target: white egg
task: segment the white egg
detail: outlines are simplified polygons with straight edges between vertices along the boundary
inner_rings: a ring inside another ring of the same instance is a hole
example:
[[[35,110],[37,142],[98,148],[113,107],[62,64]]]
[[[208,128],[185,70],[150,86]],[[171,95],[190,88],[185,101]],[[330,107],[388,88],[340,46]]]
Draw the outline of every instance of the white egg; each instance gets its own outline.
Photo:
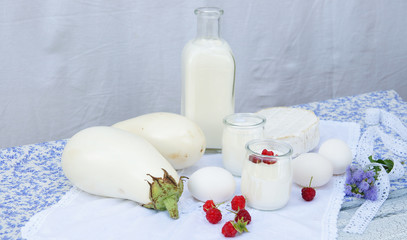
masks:
[[[326,158],[332,163],[333,169],[333,174],[341,174],[345,172],[348,165],[350,165],[352,161],[353,156],[350,147],[343,141],[339,139],[330,139],[322,143],[319,149],[319,154],[320,154]]]
[[[201,201],[204,202],[208,200],[212,200],[216,203],[221,203],[226,201],[230,199],[235,193],[236,183],[234,178],[230,172],[222,168],[213,166],[211,167],[205,167],[200,169],[196,171],[189,177],[188,184],[188,189],[192,196]]]
[[[330,161],[321,155],[317,153],[303,153],[293,160],[293,181],[297,184],[304,187],[308,187],[312,176],[311,187],[319,187],[324,185],[329,182],[333,174],[333,167]]]

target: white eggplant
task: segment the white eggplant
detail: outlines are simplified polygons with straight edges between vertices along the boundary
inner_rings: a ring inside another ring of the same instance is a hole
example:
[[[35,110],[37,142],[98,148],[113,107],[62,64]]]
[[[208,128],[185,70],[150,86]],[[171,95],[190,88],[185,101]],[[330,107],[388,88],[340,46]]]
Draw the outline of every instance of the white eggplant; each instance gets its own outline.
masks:
[[[205,152],[206,142],[204,134],[198,125],[184,116],[172,113],[162,112],[157,112],[143,115],[114,124],[113,127],[119,128],[141,136],[151,143],[172,165],[176,169],[182,169],[191,166],[199,160]]]
[[[183,177],[179,178],[177,172],[165,158],[147,141],[141,137],[123,130],[111,127],[102,126],[88,128],[81,131],[74,135],[66,144],[62,157],[62,167],[65,175],[74,185],[83,190],[92,194],[109,197],[128,199],[140,203],[145,207],[160,210],[168,210],[171,218],[178,218],[178,214],[177,203],[183,191]]]

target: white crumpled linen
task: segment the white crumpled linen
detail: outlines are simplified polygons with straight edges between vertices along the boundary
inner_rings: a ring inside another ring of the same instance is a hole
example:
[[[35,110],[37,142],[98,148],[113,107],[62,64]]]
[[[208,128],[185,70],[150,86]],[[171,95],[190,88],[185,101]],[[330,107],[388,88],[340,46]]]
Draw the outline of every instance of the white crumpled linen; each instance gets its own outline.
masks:
[[[222,239],[221,227],[228,221],[234,219],[234,214],[228,211],[230,207],[230,201],[225,203],[220,206],[223,216],[221,222],[215,225],[208,222],[202,209],[203,203],[192,198],[186,186],[179,203],[180,218],[176,220],[171,219],[167,212],[148,209],[142,207],[136,203],[128,200],[101,197],[89,194],[73,187],[57,204],[33,216],[22,230],[22,236],[28,240],[67,239],[71,240],[80,239],[182,239]],[[301,196],[301,188],[293,183],[290,200],[284,208],[274,211],[260,211],[247,207],[252,217],[252,221],[248,226],[249,232],[238,236],[242,239],[264,239],[268,238],[292,240],[303,239],[337,239],[337,218],[343,198],[344,176],[334,176],[328,184],[317,189],[317,194],[314,200],[306,203]],[[320,121],[321,143],[330,138],[339,138],[348,143],[354,153],[355,151],[360,129],[358,124],[354,123],[327,121]],[[179,171],[180,175],[190,176],[197,169],[207,166],[222,166],[221,154],[206,154],[195,166]],[[237,188],[235,194],[240,194],[240,178],[236,177]]]

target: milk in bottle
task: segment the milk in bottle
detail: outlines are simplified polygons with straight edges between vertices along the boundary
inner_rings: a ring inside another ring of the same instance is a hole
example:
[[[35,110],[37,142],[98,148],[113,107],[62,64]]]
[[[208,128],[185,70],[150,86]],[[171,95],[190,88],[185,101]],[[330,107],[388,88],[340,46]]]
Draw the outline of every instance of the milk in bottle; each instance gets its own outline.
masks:
[[[228,115],[234,113],[234,92],[235,70],[235,63],[233,55],[228,43],[219,37],[219,19],[223,12],[220,8],[199,8],[194,11],[197,16],[198,29],[196,38],[188,42],[184,48],[182,54],[182,73],[183,83],[182,114],[194,121],[200,126],[205,135],[208,149],[220,149],[222,144],[223,118]]]

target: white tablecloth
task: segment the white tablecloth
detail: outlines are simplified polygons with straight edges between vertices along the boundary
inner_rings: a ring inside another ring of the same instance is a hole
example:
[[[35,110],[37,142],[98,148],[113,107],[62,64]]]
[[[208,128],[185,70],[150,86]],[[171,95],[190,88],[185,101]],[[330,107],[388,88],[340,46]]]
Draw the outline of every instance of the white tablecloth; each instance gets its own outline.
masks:
[[[61,239],[165,239],[222,239],[221,228],[225,222],[233,219],[234,214],[227,211],[230,207],[229,202],[220,206],[223,216],[222,221],[215,225],[208,223],[202,208],[203,203],[194,199],[186,187],[179,203],[180,218],[176,220],[171,219],[166,211],[157,211],[144,208],[131,201],[118,199],[100,197],[88,194],[74,187],[55,205],[33,216],[22,230],[22,236],[30,240]],[[272,237],[274,239],[336,239],[337,233],[336,221],[343,197],[343,176],[334,176],[328,184],[317,189],[317,194],[314,200],[306,203],[301,197],[301,188],[294,184],[289,202],[286,207],[275,211],[259,211],[248,207],[248,209],[252,216],[252,222],[248,227],[249,233],[242,234],[238,238],[247,239],[263,239]],[[321,121],[320,127],[321,143],[330,138],[338,138],[346,141],[354,153],[359,135],[359,125],[352,123]],[[222,166],[221,154],[210,154],[204,156],[195,166],[180,171],[180,175],[190,176],[194,171],[205,166]],[[237,184],[236,194],[240,194],[240,178],[235,177]]]

